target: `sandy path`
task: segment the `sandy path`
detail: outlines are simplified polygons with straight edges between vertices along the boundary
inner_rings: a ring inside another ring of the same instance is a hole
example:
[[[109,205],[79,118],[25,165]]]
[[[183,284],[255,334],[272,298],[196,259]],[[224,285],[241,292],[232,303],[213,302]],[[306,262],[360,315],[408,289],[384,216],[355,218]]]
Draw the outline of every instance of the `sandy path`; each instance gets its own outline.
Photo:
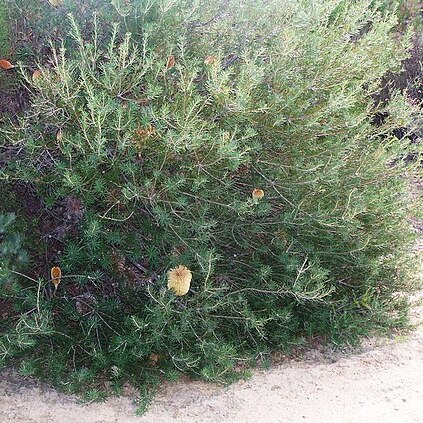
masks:
[[[400,336],[390,340],[370,340],[362,350],[354,354],[337,356],[328,351],[316,349],[309,351],[302,361],[288,360],[269,371],[256,372],[252,379],[224,388],[198,382],[183,382],[165,385],[149,410],[143,417],[135,417],[134,397],[111,398],[104,403],[85,405],[78,404],[75,398],[64,396],[49,388],[17,377],[11,372],[0,373],[0,423],[106,423],[217,422],[221,423],[256,422],[264,423],[268,422],[295,423],[301,422],[326,423],[423,423],[423,329],[420,324],[420,328],[406,337]],[[417,324],[423,321],[422,307],[415,309],[414,318]]]

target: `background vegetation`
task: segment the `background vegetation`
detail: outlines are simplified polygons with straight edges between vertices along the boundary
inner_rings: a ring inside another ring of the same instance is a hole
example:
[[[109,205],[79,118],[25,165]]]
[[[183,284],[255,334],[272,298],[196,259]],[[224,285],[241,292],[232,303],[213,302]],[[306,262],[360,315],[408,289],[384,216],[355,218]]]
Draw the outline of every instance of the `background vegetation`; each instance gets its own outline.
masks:
[[[412,30],[399,24],[398,14],[412,9],[397,9],[392,2],[327,0],[323,1],[212,1],[154,0],[52,3],[8,1],[9,20],[19,29],[12,43],[20,68],[7,71],[19,83],[10,89],[10,99],[18,98],[19,118],[15,106],[2,115],[0,172],[2,194],[0,300],[3,310],[0,328],[0,361],[17,360],[23,375],[43,375],[67,391],[85,391],[89,399],[101,397],[99,380],[111,380],[116,392],[127,379],[146,392],[164,378],[174,380],[181,371],[209,380],[227,382],[245,375],[246,364],[269,358],[271,352],[304,344],[311,337],[322,336],[338,345],[355,341],[372,331],[404,327],[407,322],[407,293],[419,287],[412,248],[415,237],[411,222],[419,207],[410,197],[409,179],[420,174],[420,148],[416,137],[420,107],[407,86],[388,82],[400,74],[416,38]],[[168,286],[168,270],[182,264],[191,270],[193,277],[188,295],[178,297]],[[62,277],[56,291],[49,270],[60,266]]]
[[[2,1],[4,0],[0,1],[0,56],[4,56],[8,54],[9,53],[8,48],[9,43],[8,36],[8,23],[6,17],[6,9],[4,1]]]

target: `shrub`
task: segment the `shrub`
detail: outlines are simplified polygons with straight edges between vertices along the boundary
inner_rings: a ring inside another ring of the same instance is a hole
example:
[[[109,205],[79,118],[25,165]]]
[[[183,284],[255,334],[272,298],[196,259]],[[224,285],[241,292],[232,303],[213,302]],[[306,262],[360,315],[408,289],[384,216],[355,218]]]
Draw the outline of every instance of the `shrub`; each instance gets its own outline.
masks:
[[[20,69],[32,93],[32,107],[15,129],[4,131],[3,147],[13,146],[20,154],[3,169],[3,178],[11,187],[17,180],[34,188],[40,203],[33,256],[42,263],[18,281],[20,289],[16,297],[25,311],[0,339],[0,357],[23,356],[22,370],[27,374],[41,371],[66,389],[88,389],[93,376],[110,378],[117,384],[127,379],[139,384],[154,384],[161,373],[172,380],[180,370],[214,381],[227,381],[242,375],[238,363],[303,343],[308,336],[325,335],[336,341],[352,341],[374,329],[398,327],[406,322],[406,303],[398,294],[416,287],[410,276],[414,263],[409,251],[415,237],[410,221],[415,205],[410,201],[407,177],[417,171],[399,160],[410,148],[406,139],[397,139],[392,132],[395,127],[409,127],[417,111],[399,91],[392,94],[389,102],[374,105],[373,97],[385,73],[399,71],[408,51],[409,34],[397,39],[395,13],[379,11],[374,1],[243,1],[166,1],[124,3],[113,2],[124,19],[123,26],[105,27],[94,18],[89,40],[73,17],[69,18],[71,39],[64,42],[67,47],[52,47],[52,63],[41,63],[36,74]],[[168,286],[169,270],[185,265],[182,276],[193,275],[188,294],[179,297]],[[61,267],[62,279],[55,292],[49,268]],[[18,336],[24,346],[20,352],[10,346]],[[373,117],[381,112],[388,117],[376,125]],[[125,23],[136,32],[125,35]]]

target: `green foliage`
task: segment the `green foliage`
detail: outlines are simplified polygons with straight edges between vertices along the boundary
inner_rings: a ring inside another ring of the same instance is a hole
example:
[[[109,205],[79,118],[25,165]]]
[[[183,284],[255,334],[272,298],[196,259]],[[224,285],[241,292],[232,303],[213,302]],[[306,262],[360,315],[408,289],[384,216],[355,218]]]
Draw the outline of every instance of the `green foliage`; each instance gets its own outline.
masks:
[[[177,370],[222,383],[246,376],[239,364],[304,342],[306,336],[325,335],[337,342],[354,341],[371,330],[405,325],[407,304],[396,294],[413,289],[411,247],[415,237],[410,221],[415,205],[410,202],[407,175],[418,171],[400,159],[415,147],[393,135],[395,127],[409,127],[417,112],[400,92],[393,93],[390,103],[375,105],[373,98],[386,72],[399,72],[409,44],[409,36],[393,34],[398,20],[393,12],[380,13],[379,4],[369,0],[345,2],[339,0],[305,1],[168,1],[113,2],[108,13],[121,23],[110,27],[93,17],[88,35],[80,32],[79,17],[70,17],[69,36],[61,46],[53,43],[51,63],[40,62],[41,75],[35,78],[22,67],[21,74],[32,91],[31,109],[13,130],[4,131],[3,148],[13,146],[20,154],[4,168],[3,177],[10,184],[20,181],[31,184],[43,205],[38,242],[45,243],[47,262],[16,282],[14,292],[23,312],[19,322],[0,337],[0,357],[25,356],[22,373],[43,373],[67,391],[86,391],[92,401],[104,395],[95,387],[95,377],[109,378],[117,389],[125,379],[143,387],[140,409],[144,409],[161,376],[173,381]],[[188,295],[178,298],[167,287],[167,270],[182,264],[194,273]],[[51,288],[49,268],[60,265],[63,277],[56,293]],[[254,188],[265,191],[262,199],[252,198]],[[374,116],[388,116],[376,126]]]
[[[385,11],[389,11],[393,9],[393,8],[397,8],[399,23],[402,25],[406,25],[411,22],[416,25],[421,26],[421,19],[420,15],[421,11],[421,5],[419,0],[383,0],[381,4],[380,10]]]
[[[6,57],[9,53],[9,27],[7,17],[7,12],[5,0],[0,0],[0,58]]]
[[[43,1],[37,0],[0,0],[7,7],[10,21],[15,23],[18,36],[12,40],[17,60],[21,60],[27,64],[31,64],[39,60],[48,60],[49,52],[49,40],[58,41],[65,39],[68,29],[64,22],[68,13],[74,14],[78,19],[86,34],[89,34],[92,28],[92,15],[95,11],[103,20],[103,25],[106,29],[108,26],[107,22],[115,20],[118,16],[114,11],[110,4],[110,0],[64,0],[59,6],[54,6],[47,0]]]
[[[22,246],[23,242],[23,238],[14,230],[14,224],[16,217],[12,212],[5,214],[0,214],[0,305],[2,313],[2,318],[0,322],[0,331],[8,330],[11,319],[14,314],[18,314],[22,309],[15,300],[21,289],[16,278],[19,274],[19,270],[28,265],[28,256]],[[0,364],[2,364],[7,356],[11,355],[16,351],[20,351],[28,346],[27,340],[18,335],[14,328],[11,335],[6,335],[7,342],[0,341]],[[25,320],[24,316],[18,326],[22,324]]]
[[[23,240],[21,236],[11,231],[11,227],[16,217],[12,212],[7,214],[0,214],[0,282],[9,279],[11,276],[9,270],[15,267],[21,267],[27,264],[28,260],[27,254],[22,247]]]

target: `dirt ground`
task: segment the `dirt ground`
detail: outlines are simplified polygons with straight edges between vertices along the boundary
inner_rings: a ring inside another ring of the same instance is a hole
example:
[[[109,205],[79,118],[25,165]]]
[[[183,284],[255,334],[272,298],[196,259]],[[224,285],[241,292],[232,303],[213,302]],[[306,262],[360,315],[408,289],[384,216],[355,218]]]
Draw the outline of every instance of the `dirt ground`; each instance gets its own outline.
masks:
[[[315,348],[307,352],[301,360],[288,359],[268,371],[258,371],[250,380],[237,383],[229,387],[222,387],[196,382],[185,381],[165,385],[146,414],[141,417],[134,416],[136,395],[108,399],[105,403],[79,404],[76,398],[62,395],[50,388],[18,377],[11,371],[0,373],[0,423],[138,423],[199,422],[240,423],[265,422],[296,423],[301,422],[326,423],[423,423],[423,306],[414,307],[413,319],[418,327],[412,334],[395,336],[390,339],[375,339],[367,341],[360,351],[347,354],[335,353],[323,348]]]

